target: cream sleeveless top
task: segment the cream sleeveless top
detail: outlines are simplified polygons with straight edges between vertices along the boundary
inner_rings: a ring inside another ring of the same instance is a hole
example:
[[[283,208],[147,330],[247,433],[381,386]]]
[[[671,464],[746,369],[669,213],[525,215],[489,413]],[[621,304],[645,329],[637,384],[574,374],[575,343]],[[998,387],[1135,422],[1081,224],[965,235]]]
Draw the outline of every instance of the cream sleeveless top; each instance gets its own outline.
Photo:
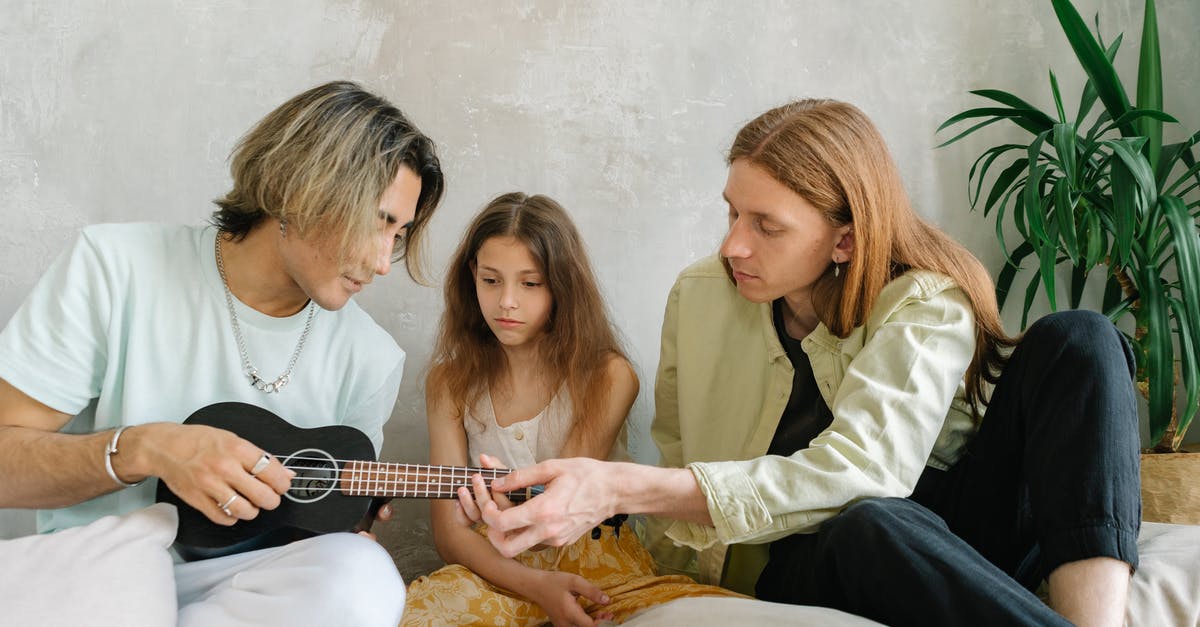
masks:
[[[509,468],[521,468],[549,459],[558,458],[572,427],[572,415],[571,396],[563,386],[540,413],[527,420],[516,422],[508,426],[500,426],[497,422],[490,392],[483,393],[475,407],[469,410],[463,424],[468,436],[469,466],[479,464],[479,453],[485,453],[499,459]],[[626,449],[627,425],[623,424],[610,453],[609,461],[627,461],[629,457]]]

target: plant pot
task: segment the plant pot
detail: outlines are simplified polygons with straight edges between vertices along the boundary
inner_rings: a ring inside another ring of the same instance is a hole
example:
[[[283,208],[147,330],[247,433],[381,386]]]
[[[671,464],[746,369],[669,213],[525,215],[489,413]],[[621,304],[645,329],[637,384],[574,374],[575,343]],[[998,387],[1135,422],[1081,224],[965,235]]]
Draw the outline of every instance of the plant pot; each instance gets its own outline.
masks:
[[[1200,453],[1146,453],[1141,455],[1141,475],[1144,521],[1183,524],[1200,524]]]

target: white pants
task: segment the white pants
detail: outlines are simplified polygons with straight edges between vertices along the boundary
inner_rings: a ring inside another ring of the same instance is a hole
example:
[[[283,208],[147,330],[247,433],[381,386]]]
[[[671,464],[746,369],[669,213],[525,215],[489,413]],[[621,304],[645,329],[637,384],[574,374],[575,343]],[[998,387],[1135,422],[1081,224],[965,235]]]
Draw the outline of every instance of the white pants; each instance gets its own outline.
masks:
[[[374,541],[354,534],[337,533],[312,538],[280,547],[195,562],[177,564],[174,569],[180,627],[342,625],[358,627],[395,627],[399,622],[405,603],[405,587],[389,554]]]
[[[389,555],[380,545],[364,537],[346,533],[321,536],[281,547],[191,563],[173,564],[168,549],[175,536],[177,518],[174,506],[161,503],[120,516],[106,516],[86,525],[44,535],[33,535],[0,542],[0,627],[33,625],[75,627],[86,625],[99,627],[246,626],[397,626],[405,603],[405,587]]]

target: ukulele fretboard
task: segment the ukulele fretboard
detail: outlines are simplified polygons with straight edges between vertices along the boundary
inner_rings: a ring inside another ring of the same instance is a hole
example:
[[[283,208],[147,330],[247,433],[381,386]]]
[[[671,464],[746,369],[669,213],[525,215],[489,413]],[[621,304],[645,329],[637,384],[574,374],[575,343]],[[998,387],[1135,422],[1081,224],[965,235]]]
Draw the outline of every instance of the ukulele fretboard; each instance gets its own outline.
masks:
[[[472,488],[472,476],[480,474],[489,490],[494,480],[510,473],[509,469],[499,469],[360,461],[347,461],[341,472],[340,483],[343,493],[352,496],[362,496],[400,498],[456,499],[458,487]],[[536,492],[531,488],[505,494],[511,501],[520,502],[533,496]]]

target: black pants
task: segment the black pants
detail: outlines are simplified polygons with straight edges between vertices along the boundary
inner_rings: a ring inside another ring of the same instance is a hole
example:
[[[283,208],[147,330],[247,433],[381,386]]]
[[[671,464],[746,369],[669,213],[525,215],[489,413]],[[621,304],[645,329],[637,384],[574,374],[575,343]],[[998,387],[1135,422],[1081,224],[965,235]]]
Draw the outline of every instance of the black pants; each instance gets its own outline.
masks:
[[[927,467],[910,499],[882,498],[859,501],[822,525],[817,533],[792,535],[772,543],[769,562],[757,584],[758,597],[766,600],[833,607],[892,625],[1069,625],[1030,591],[1056,567],[1070,561],[1104,556],[1137,565],[1136,542],[1141,514],[1137,409],[1132,381],[1135,360],[1123,335],[1104,317],[1089,311],[1054,313],[1033,324],[1015,350],[996,387],[980,430],[960,461],[946,472]]]

